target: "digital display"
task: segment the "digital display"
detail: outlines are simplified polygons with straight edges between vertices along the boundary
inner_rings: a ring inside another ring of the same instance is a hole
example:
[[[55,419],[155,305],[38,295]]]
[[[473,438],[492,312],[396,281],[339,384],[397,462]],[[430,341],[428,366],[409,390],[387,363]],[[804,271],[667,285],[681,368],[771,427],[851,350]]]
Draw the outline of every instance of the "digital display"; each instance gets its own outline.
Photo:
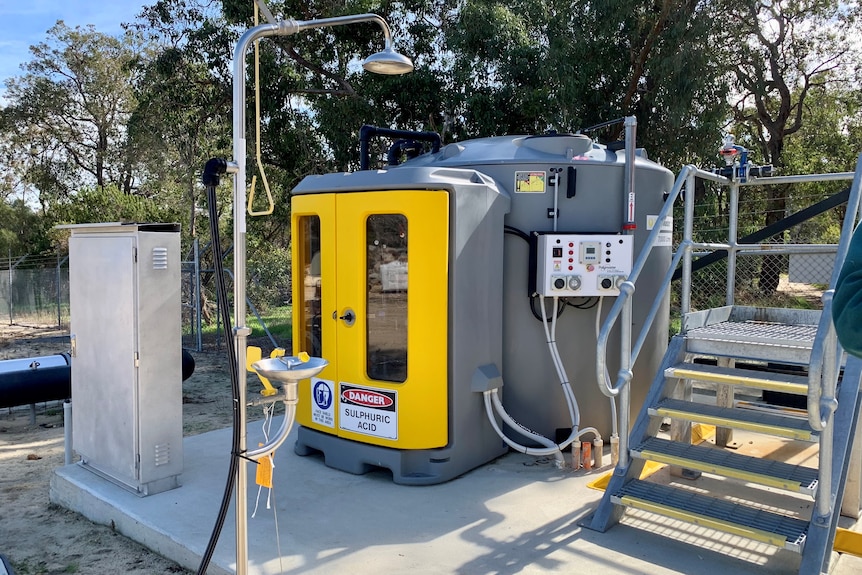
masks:
[[[563,256],[563,251],[562,247],[553,247],[552,250],[552,257],[557,258],[559,258]]]
[[[586,249],[586,253],[592,255],[596,253],[596,249],[593,247],[587,247]]]

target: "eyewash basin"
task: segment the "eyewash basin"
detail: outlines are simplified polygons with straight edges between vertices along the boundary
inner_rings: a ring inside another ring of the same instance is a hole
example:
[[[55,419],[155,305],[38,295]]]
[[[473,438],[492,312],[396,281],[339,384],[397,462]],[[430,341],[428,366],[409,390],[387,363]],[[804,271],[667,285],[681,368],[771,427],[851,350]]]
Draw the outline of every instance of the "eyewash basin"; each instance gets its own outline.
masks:
[[[297,381],[315,376],[328,365],[328,361],[322,358],[316,357],[309,357],[308,361],[303,361],[296,357],[292,356],[284,356],[280,357],[263,359],[252,364],[252,368],[262,376],[270,380],[285,382]]]

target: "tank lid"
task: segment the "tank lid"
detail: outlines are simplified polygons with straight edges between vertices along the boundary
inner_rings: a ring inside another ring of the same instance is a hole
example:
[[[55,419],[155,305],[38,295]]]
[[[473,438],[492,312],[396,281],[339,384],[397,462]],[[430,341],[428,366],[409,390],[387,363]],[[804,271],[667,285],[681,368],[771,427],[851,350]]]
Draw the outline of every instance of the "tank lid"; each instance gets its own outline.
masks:
[[[585,154],[592,149],[592,140],[585,135],[561,134],[553,134],[536,135],[516,138],[512,141],[516,146],[530,149],[548,154],[565,156],[569,159],[575,156],[579,156]]]

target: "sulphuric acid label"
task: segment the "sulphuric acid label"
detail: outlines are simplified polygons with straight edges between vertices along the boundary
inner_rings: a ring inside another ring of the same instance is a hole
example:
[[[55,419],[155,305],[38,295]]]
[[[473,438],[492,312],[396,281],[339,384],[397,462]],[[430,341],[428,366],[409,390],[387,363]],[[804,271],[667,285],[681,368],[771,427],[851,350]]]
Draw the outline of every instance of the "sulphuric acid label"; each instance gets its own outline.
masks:
[[[342,382],[340,386],[339,419],[339,426],[341,430],[387,439],[398,439],[397,410],[397,392],[392,390],[377,389],[349,384]]]

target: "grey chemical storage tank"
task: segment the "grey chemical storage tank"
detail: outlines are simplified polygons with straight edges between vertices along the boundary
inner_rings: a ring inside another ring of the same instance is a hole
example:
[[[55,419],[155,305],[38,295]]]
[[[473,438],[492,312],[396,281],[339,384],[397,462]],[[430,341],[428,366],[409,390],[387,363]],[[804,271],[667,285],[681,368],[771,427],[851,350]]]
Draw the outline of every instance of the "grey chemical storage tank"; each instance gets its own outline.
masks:
[[[490,176],[511,198],[511,208],[504,220],[507,232],[504,247],[502,399],[504,406],[518,423],[558,442],[568,436],[571,423],[557,374],[553,365],[541,321],[536,319],[535,270],[539,264],[522,234],[535,241],[538,232],[554,232],[553,209],[558,208],[556,231],[559,235],[623,234],[628,202],[624,192],[625,155],[623,150],[614,151],[581,135],[544,135],[540,136],[504,136],[449,144],[436,154],[427,154],[406,162],[402,166],[439,166],[469,168]],[[599,307],[597,298],[569,297],[557,321],[556,339],[565,369],[580,406],[581,427],[595,426],[606,440],[612,430],[610,401],[599,391],[596,380],[596,313],[604,319],[613,303],[613,295],[606,296]],[[640,149],[635,157],[633,255],[636,259],[675,180],[669,170],[647,159]],[[671,259],[671,222],[665,222],[665,229],[639,277],[633,299],[633,334],[638,334],[655,299]],[[631,385],[633,415],[637,414],[667,347],[669,298],[665,299],[638,357]],[[619,333],[615,329],[608,345],[608,365],[613,382],[619,365]]]
[[[600,393],[595,379],[597,311],[606,314],[641,247],[674,179],[669,171],[641,156],[635,159],[636,202],[624,201],[625,156],[580,136],[511,136],[460,142],[384,170],[310,176],[296,187],[292,201],[294,349],[329,358],[330,368],[317,378],[301,383],[297,453],[323,452],[327,465],[358,474],[376,466],[390,469],[398,483],[427,484],[448,480],[498,456],[502,452],[484,408],[482,391],[501,385],[505,410],[524,426],[558,442],[570,435],[572,421],[548,345],[536,293],[561,296],[555,328],[559,352],[581,410],[579,428],[594,427],[607,439],[612,431],[610,401]],[[666,348],[668,325],[666,300],[638,358],[632,383],[632,409],[638,409]],[[634,301],[635,334],[651,306],[671,256],[669,229],[639,278]],[[610,341],[609,367],[616,376],[618,334]]]

